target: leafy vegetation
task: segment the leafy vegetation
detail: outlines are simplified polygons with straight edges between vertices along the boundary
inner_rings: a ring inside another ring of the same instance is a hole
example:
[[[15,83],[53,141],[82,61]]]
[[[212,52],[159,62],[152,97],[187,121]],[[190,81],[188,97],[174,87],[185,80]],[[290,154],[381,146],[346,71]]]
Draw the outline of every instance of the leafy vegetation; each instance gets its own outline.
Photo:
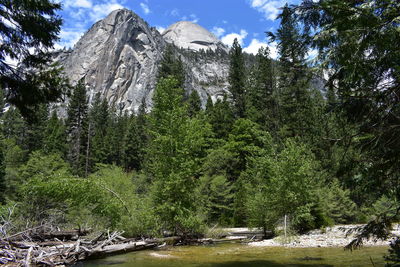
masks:
[[[228,56],[222,51],[202,51],[195,53],[168,46],[161,62],[151,111],[146,108],[144,99],[137,114],[120,113],[99,94],[89,105],[84,82],[79,82],[73,89],[65,116],[59,117],[55,108],[47,104],[47,97],[24,102],[18,103],[6,96],[7,100],[19,108],[1,106],[0,157],[0,202],[2,210],[15,206],[11,231],[46,220],[58,225],[124,230],[127,236],[154,236],[169,233],[191,237],[203,235],[209,225],[258,227],[276,232],[284,217],[297,233],[334,224],[370,222],[361,234],[365,237],[375,235],[387,236],[387,226],[399,219],[399,165],[399,57],[398,45],[400,4],[394,0],[358,1],[341,1],[337,0],[305,1],[300,6],[283,6],[278,31],[267,35],[278,44],[279,58],[272,60],[268,49],[261,49],[255,58],[244,54],[236,39]],[[185,95],[185,67],[180,55],[193,59],[205,56],[216,60],[223,56],[230,61],[229,79],[231,95],[226,95],[213,102],[209,96],[205,108],[197,91]],[[0,60],[3,65],[5,54],[16,57],[30,46],[50,46],[59,28],[59,20],[52,12],[60,6],[42,1],[48,11],[35,10],[44,16],[46,29],[50,20],[55,23],[43,40],[28,32],[30,42],[21,44],[5,43]],[[10,84],[12,77],[1,68],[1,85],[18,93],[22,85]],[[387,261],[394,265],[399,261],[399,239],[392,244]],[[319,55],[313,67],[306,58],[310,48],[318,49]],[[322,73],[328,69],[330,74],[323,91],[315,84],[323,83]],[[35,105],[34,121],[23,117]],[[10,39],[15,34],[5,27]],[[13,13],[0,15],[10,19]]]

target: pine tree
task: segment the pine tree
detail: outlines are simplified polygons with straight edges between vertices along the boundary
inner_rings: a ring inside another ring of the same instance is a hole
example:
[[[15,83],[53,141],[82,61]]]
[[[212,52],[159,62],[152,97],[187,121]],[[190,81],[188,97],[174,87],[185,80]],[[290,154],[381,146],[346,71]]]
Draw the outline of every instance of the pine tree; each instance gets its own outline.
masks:
[[[66,140],[67,142],[66,133],[66,129],[63,121],[58,118],[56,111],[53,111],[49,119],[46,124],[46,127],[44,131],[43,150],[46,154],[58,154],[64,157],[67,153],[67,147]]]
[[[268,47],[266,48],[260,48],[256,56],[256,63],[252,72],[252,78],[250,84],[247,101],[247,113],[248,118],[258,123],[271,132],[271,131],[276,132],[277,124],[276,120],[277,116],[277,95],[275,81],[276,80],[273,60],[271,59]]]
[[[48,64],[53,61],[51,53],[48,52],[57,40],[61,28],[62,20],[57,13],[61,8],[61,4],[46,0],[14,1],[1,1],[2,11],[0,14],[0,34],[2,37],[2,43],[0,49],[0,87],[6,92],[5,96],[7,101],[13,104],[20,110],[21,114],[28,118],[32,119],[38,104],[42,104],[58,100],[66,86],[66,80],[60,76],[60,69],[54,66]],[[8,58],[12,60],[16,60],[22,63],[23,69],[19,66],[17,68],[10,64]]]
[[[234,113],[230,104],[227,99],[225,94],[223,100],[218,99],[212,108],[207,110],[207,117],[208,121],[211,125],[216,138],[223,139],[227,138],[232,128],[232,126],[235,120]]]
[[[228,80],[230,85],[229,89],[232,95],[234,105],[235,109],[235,115],[240,118],[243,118],[245,115],[245,81],[246,81],[244,60],[243,56],[242,49],[236,38],[235,39],[229,53],[230,57],[230,64]]]
[[[199,157],[204,154],[207,141],[206,136],[210,135],[210,129],[199,120],[195,119],[189,119],[187,115],[187,109],[182,101],[183,97],[183,90],[179,86],[178,80],[171,78],[163,78],[159,80],[153,100],[154,104],[150,119],[150,131],[152,139],[149,147],[146,167],[148,171],[152,176],[154,180],[152,192],[157,214],[165,229],[171,230],[175,233],[180,233],[184,235],[192,233],[196,233],[201,223],[196,213],[199,207],[195,204],[197,199],[195,192],[197,177],[200,168],[199,163]]]
[[[123,152],[124,152],[123,157],[124,157],[123,162],[124,168],[129,171],[130,170],[139,170],[142,164],[144,149],[139,130],[138,124],[138,120],[134,114],[132,114],[129,119],[126,136],[125,136]]]
[[[168,44],[163,53],[163,57],[161,61],[160,66],[158,70],[158,81],[162,78],[167,78],[170,76],[174,76],[178,81],[179,86],[184,89],[185,77],[185,73],[183,63],[180,57],[178,56],[177,55],[175,49],[174,51],[174,46]]]
[[[5,148],[3,131],[2,127],[4,127],[5,126],[1,125],[0,132],[0,205],[5,203],[5,197],[7,189],[6,181],[5,176],[5,168],[6,168],[5,164],[5,160],[4,156],[5,152]],[[3,99],[2,101],[3,95],[1,91],[0,94],[0,119],[3,119],[3,114],[4,104]]]
[[[212,99],[210,95],[208,95],[206,104],[205,108],[206,114],[209,114],[211,111],[213,107],[213,103]]]
[[[279,100],[280,108],[279,112],[281,131],[282,138],[297,136],[309,136],[313,130],[313,127],[317,120],[314,116],[313,103],[310,86],[310,79],[305,58],[308,50],[308,32],[302,32],[298,23],[295,18],[292,10],[286,4],[280,15],[281,23],[277,31],[276,35],[269,33],[271,40],[277,40],[278,44],[279,60],[279,76],[278,80],[279,88]]]
[[[13,139],[17,145],[26,149],[26,141],[25,143],[27,129],[27,125],[26,120],[24,120],[19,111],[19,110],[11,106],[3,115],[2,117],[3,123],[2,131],[5,139]]]
[[[149,129],[148,116],[146,113],[146,103],[145,98],[143,98],[140,105],[136,117],[133,113],[129,120],[125,137],[123,153],[123,157],[124,167],[127,170],[141,170],[145,162],[146,150],[150,140],[149,133]]]
[[[68,140],[69,147],[68,158],[73,170],[74,170],[75,174],[81,175],[85,175],[85,169],[87,153],[88,123],[87,112],[88,114],[88,107],[85,86],[81,80],[74,88],[68,107],[67,112],[67,119],[66,124],[67,128]]]
[[[48,121],[49,117],[49,112],[48,105],[42,104],[35,110],[35,120],[26,122],[27,128],[25,142],[26,148],[28,152],[32,152],[43,148],[43,141],[45,137],[45,133],[46,125]]]
[[[398,200],[400,196],[399,176],[400,170],[400,159],[398,151],[400,150],[400,133],[399,129],[400,117],[399,93],[400,83],[399,74],[400,65],[399,61],[400,53],[397,40],[399,39],[399,26],[397,22],[399,18],[399,1],[395,0],[360,1],[329,1],[304,2],[297,8],[299,20],[307,27],[312,29],[313,39],[312,45],[319,50],[319,61],[323,67],[329,66],[330,74],[328,85],[335,88],[339,99],[340,106],[349,120],[357,125],[356,131],[359,147],[363,149],[363,158],[362,173],[358,178],[358,183],[369,193],[363,195],[390,195],[395,194]],[[358,239],[350,244],[349,248],[354,248],[362,244],[362,237],[374,235],[380,238],[385,238],[390,226],[399,218],[380,213],[381,220],[375,220],[366,225]],[[393,265],[400,260],[398,250],[399,238],[393,242],[392,260]],[[392,208],[400,209],[399,204]]]
[[[188,114],[191,118],[196,116],[201,110],[201,100],[199,95],[197,91],[195,90],[193,90],[190,95],[187,102],[188,102]]]
[[[101,99],[100,93],[96,93],[93,103],[89,111],[89,128],[88,143],[89,147],[88,164],[88,172],[92,171],[95,164],[98,163],[106,163],[107,157],[108,152],[109,154],[109,147],[106,138],[110,120],[109,107],[106,98]]]
[[[107,149],[107,158],[106,162],[109,164],[115,164],[119,166],[123,166],[124,158],[124,153],[126,137],[128,127],[129,123],[129,117],[128,113],[121,110],[117,113],[113,107],[110,112],[110,120],[109,124],[107,131],[106,139]]]

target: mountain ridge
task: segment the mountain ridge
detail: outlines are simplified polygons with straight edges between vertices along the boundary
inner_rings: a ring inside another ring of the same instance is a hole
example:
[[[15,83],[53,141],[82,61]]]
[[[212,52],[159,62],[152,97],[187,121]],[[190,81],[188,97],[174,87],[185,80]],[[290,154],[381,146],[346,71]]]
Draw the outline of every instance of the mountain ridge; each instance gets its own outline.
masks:
[[[93,24],[91,28],[81,37],[72,50],[58,53],[55,59],[63,66],[65,75],[74,84],[81,80],[85,83],[90,103],[97,93],[106,98],[110,104],[120,111],[136,112],[144,98],[147,105],[151,110],[152,104],[152,97],[154,93],[157,78],[158,66],[162,58],[162,54],[167,44],[174,44],[177,52],[185,65],[186,76],[185,89],[188,94],[195,89],[199,94],[204,106],[209,94],[215,100],[224,94],[229,93],[227,80],[229,65],[227,60],[228,50],[213,34],[197,24],[184,22],[177,22],[169,27],[174,31],[174,26],[186,24],[190,30],[196,28],[196,35],[183,27],[174,39],[170,36],[166,38],[158,32],[155,27],[150,27],[148,23],[134,12],[127,9],[120,9],[112,12],[105,18]],[[215,55],[219,55],[213,60],[209,59]],[[185,47],[189,40],[190,45]],[[218,85],[213,81],[219,81]]]

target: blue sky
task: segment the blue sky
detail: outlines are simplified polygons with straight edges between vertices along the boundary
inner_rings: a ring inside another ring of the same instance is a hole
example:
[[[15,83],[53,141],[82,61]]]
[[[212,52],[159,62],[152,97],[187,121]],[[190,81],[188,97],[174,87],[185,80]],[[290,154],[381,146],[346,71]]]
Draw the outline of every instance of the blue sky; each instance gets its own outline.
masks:
[[[275,19],[280,7],[287,3],[291,4],[298,3],[300,0],[107,0],[60,0],[64,8],[60,13],[64,21],[61,33],[61,39],[57,47],[72,47],[82,35],[95,22],[105,17],[113,10],[121,8],[127,8],[134,11],[152,26],[156,27],[161,31],[177,21],[186,20],[195,22],[212,32],[229,46],[236,37],[237,37],[245,51],[251,53],[256,53],[261,46],[269,45],[273,55],[275,52],[275,44],[267,44],[264,32],[276,29],[279,23]]]

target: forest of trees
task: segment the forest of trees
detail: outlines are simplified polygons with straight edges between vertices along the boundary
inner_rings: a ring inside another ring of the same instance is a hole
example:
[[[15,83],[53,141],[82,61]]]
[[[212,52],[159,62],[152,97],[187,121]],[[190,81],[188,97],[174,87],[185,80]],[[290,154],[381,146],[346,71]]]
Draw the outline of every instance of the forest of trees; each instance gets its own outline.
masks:
[[[72,88],[67,109],[58,113],[53,104],[41,101],[26,120],[23,115],[28,111],[1,102],[0,161],[0,220],[12,220],[7,231],[14,231],[46,221],[64,227],[83,227],[124,230],[126,236],[160,236],[166,231],[185,236],[200,236],[211,226],[241,226],[258,227],[277,232],[283,217],[287,217],[292,230],[300,233],[334,224],[369,223],[380,230],[399,219],[400,176],[400,52],[398,48],[400,4],[396,1],[305,1],[299,6],[285,6],[279,16],[281,24],[276,32],[267,35],[278,44],[278,60],[272,60],[268,48],[260,49],[252,66],[246,68],[243,50],[236,39],[229,52],[230,66],[229,76],[230,94],[212,103],[210,96],[203,110],[198,92],[184,93],[185,68],[176,49],[168,46],[160,66],[152,110],[147,109],[144,99],[136,114],[127,114],[110,105],[104,97],[97,94],[89,106],[86,86],[80,81]],[[318,49],[319,56],[311,61],[307,54],[310,49]],[[324,90],[314,85],[324,80]],[[365,231],[363,237],[379,232]],[[12,209],[12,218],[6,217]]]

